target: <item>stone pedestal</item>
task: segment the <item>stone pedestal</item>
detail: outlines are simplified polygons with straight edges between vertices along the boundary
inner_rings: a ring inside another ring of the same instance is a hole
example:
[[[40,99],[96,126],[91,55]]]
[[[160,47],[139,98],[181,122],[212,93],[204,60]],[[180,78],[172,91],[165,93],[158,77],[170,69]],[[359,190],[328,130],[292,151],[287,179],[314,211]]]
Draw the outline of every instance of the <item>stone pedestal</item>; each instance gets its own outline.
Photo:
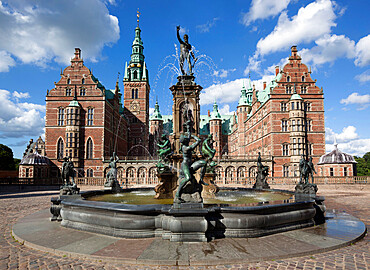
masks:
[[[114,193],[119,193],[123,190],[122,189],[120,186],[119,182],[116,180],[115,179],[112,183],[108,183],[104,184],[104,190],[110,190]]]
[[[203,187],[202,196],[204,198],[214,198],[216,193],[219,191],[219,187],[218,186],[214,184],[215,174],[213,173],[206,173],[203,179],[204,182],[208,184],[208,186],[204,185]]]
[[[265,181],[261,181],[258,179],[257,179],[255,184],[254,182],[253,188],[258,189],[270,189],[270,188],[269,184]]]
[[[177,187],[177,176],[170,172],[158,174],[157,175],[159,182],[159,183],[155,188],[156,195],[155,196],[156,199],[173,199],[174,197],[174,193]]]
[[[66,185],[62,185],[64,186],[61,186],[60,190],[60,194],[61,196],[66,195],[70,195],[79,194],[81,189],[76,186]]]
[[[165,227],[163,229],[168,232],[163,235],[162,239],[168,239],[173,242],[207,242],[206,233],[208,227],[208,223],[205,217],[208,213],[208,210],[203,208],[203,203],[183,203],[181,204],[174,204],[170,210],[165,223]]]
[[[317,196],[316,195],[318,189],[316,184],[307,183],[298,183],[295,188],[295,194],[304,194],[313,197],[313,198]]]
[[[52,216],[50,220],[52,221],[62,221],[62,218],[60,213],[62,208],[61,201],[62,200],[58,197],[52,197],[51,200],[52,206],[51,204],[50,211],[52,215]]]
[[[191,132],[199,138],[200,114],[200,94],[202,87],[194,82],[194,76],[185,75],[177,77],[178,81],[175,85],[169,87],[173,95],[173,129],[172,142],[174,145],[174,153],[179,155],[180,145],[180,141],[179,143],[180,136],[183,131],[184,117],[192,122],[192,128]],[[199,149],[197,149],[197,153],[199,153]]]

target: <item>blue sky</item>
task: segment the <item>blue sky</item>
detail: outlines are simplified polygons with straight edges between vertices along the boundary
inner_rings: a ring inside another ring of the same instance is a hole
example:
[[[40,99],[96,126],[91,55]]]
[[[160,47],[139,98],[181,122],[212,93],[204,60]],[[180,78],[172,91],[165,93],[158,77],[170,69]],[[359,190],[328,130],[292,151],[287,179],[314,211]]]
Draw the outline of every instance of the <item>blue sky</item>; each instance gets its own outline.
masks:
[[[76,47],[81,48],[85,63],[107,88],[113,89],[119,72],[121,73],[120,86],[123,90],[122,78],[125,62],[130,60],[131,46],[136,25],[136,12],[139,7],[145,58],[149,70],[151,90],[149,107],[153,107],[157,96],[162,114],[171,114],[172,100],[169,88],[176,80],[177,75],[170,66],[176,64],[176,25],[180,25],[189,36],[189,41],[194,47],[195,54],[201,59],[195,68],[196,80],[204,89],[201,95],[202,113],[206,113],[216,98],[222,113],[226,114],[234,112],[243,82],[250,75],[257,88],[262,88],[262,82],[271,79],[275,65],[283,65],[290,53],[290,47],[296,44],[304,63],[312,67],[312,76],[324,90],[327,151],[332,149],[335,137],[342,151],[353,154],[362,155],[370,150],[369,106],[370,102],[370,41],[368,15],[370,4],[367,0],[347,1],[309,0],[195,1],[179,1],[67,0],[61,1],[37,0],[0,1],[0,142],[13,148],[14,156],[20,158],[30,138],[36,139],[44,133],[45,99],[46,89],[51,89],[60,77],[60,70],[68,65]]]

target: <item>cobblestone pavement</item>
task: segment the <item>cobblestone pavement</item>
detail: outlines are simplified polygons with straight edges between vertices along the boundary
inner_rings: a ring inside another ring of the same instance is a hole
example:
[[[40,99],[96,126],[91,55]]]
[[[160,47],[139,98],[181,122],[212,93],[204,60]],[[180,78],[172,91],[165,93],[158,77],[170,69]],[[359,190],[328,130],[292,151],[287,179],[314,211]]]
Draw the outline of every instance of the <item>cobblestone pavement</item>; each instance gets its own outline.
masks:
[[[36,250],[24,246],[14,240],[11,234],[12,225],[20,218],[38,210],[50,207],[50,198],[57,195],[57,191],[48,191],[5,193],[0,191],[0,230],[1,234],[0,239],[0,269],[189,269],[225,269],[317,269],[370,269],[370,238],[368,235],[362,240],[352,245],[336,250],[313,255],[280,260],[266,261],[255,263],[235,265],[223,265],[203,267],[199,266],[188,267],[174,266],[172,267],[156,266],[125,265],[112,262],[100,261],[57,255]],[[338,211],[344,211],[361,219],[369,230],[370,224],[370,211],[369,207],[370,197],[370,185],[343,185],[339,186],[331,185],[319,186],[319,194],[326,197],[326,205],[328,209],[335,209]],[[286,186],[273,186],[273,188],[292,189],[292,187]],[[91,189],[91,187],[81,187],[82,190]]]

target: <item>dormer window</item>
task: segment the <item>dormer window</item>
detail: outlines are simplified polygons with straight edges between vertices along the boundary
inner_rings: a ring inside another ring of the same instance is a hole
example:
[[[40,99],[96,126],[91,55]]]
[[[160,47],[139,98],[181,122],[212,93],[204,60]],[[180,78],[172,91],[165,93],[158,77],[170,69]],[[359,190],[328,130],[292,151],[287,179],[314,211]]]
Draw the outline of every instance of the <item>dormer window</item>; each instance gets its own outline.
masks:
[[[82,78],[81,84],[85,84],[85,80],[86,79]]]
[[[303,75],[302,77],[302,82],[304,82],[305,81],[305,77]]]
[[[69,77],[67,80],[67,84],[71,84],[71,81]]]
[[[287,76],[287,82],[290,82],[290,76]]]

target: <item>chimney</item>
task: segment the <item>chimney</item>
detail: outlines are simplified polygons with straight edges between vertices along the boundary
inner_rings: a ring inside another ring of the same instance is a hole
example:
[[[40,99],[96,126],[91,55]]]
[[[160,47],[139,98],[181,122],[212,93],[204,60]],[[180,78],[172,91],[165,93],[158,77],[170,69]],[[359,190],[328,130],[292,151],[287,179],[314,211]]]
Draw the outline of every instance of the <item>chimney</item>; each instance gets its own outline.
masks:
[[[266,82],[263,82],[263,91],[266,87]]]
[[[80,59],[81,53],[81,52],[80,48],[75,48],[75,54],[74,52],[75,56],[75,59]]]
[[[208,110],[208,117],[210,117],[210,110]]]
[[[279,71],[279,66],[276,66],[275,69],[275,75],[277,76],[278,75],[280,70]]]
[[[295,57],[297,54],[297,46],[295,45],[294,44],[291,48],[291,55]]]

